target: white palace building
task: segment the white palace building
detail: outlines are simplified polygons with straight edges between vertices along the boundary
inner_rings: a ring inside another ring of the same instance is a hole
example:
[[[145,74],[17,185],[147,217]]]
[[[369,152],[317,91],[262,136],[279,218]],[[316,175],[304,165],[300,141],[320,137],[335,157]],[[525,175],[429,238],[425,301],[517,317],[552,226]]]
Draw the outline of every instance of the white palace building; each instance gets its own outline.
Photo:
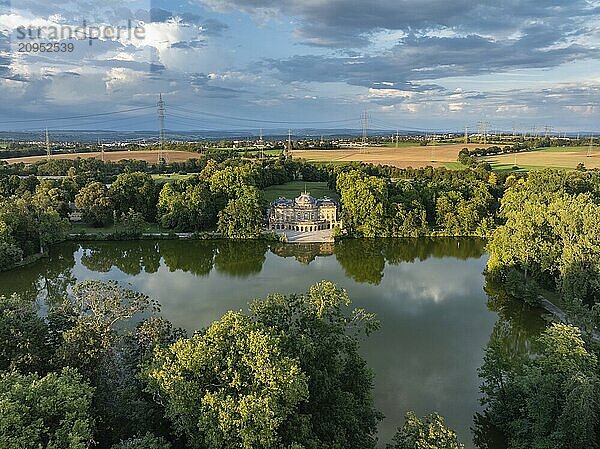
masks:
[[[302,232],[312,232],[322,230],[332,229],[337,225],[341,225],[338,221],[338,211],[337,204],[331,199],[327,197],[316,199],[310,195],[310,193],[305,191],[294,199],[280,198],[272,202],[268,211],[268,228],[274,230],[286,230]]]

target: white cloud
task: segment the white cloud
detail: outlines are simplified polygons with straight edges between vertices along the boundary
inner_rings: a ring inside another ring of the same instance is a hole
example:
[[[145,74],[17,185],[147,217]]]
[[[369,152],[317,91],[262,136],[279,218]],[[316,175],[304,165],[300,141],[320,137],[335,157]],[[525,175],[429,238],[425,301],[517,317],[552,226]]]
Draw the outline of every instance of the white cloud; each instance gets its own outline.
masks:
[[[597,107],[593,105],[572,105],[570,106],[566,106],[566,109],[571,112],[582,115],[593,115],[598,111],[598,107]]]
[[[511,104],[507,105],[501,105],[496,108],[496,112],[503,114],[505,114],[526,113],[530,111],[530,106],[525,104]]]
[[[393,89],[387,89],[383,88],[381,89],[373,88],[369,88],[368,93],[369,97],[382,98],[404,98],[409,99],[415,97],[415,92]]]

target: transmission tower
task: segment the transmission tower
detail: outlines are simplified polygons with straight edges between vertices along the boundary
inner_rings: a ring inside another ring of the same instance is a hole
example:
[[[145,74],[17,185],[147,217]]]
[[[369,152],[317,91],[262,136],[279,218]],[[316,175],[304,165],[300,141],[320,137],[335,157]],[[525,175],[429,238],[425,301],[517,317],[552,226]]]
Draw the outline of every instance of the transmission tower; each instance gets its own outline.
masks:
[[[545,125],[544,130],[544,137],[547,138],[548,138],[550,131],[551,133],[552,127],[548,125]]]
[[[368,142],[368,133],[369,119],[369,115],[367,111],[366,110],[362,113],[361,117],[362,133],[362,143],[363,147],[366,147]]]
[[[158,163],[160,164],[164,159],[164,151],[165,131],[164,127],[165,113],[165,103],[161,93],[159,96],[159,100],[157,104],[158,109],[159,127],[159,150]]]
[[[592,134],[590,137],[590,142],[588,148],[587,154],[586,157],[592,157],[592,153],[593,141],[594,137]]]
[[[292,132],[290,128],[288,131],[288,141],[285,153],[286,158],[289,157],[291,158],[292,150],[292,140],[291,136]]]
[[[263,134],[263,130],[264,129],[260,128],[259,137],[259,142],[258,142],[260,149],[260,158],[261,160],[264,159],[264,147]]]
[[[483,139],[483,144],[487,146],[487,130],[489,123],[486,121],[482,120],[478,122],[479,132]]]
[[[49,137],[48,127],[46,125],[45,137],[46,151],[47,155],[47,159],[50,160],[51,156],[50,140]]]
[[[465,132],[464,134],[465,144],[468,144],[469,142],[469,138],[468,133],[469,127],[467,126],[465,126]]]
[[[101,144],[101,141],[99,137],[98,140],[98,146],[100,150],[101,154],[101,158],[102,162],[105,162],[104,148]]]

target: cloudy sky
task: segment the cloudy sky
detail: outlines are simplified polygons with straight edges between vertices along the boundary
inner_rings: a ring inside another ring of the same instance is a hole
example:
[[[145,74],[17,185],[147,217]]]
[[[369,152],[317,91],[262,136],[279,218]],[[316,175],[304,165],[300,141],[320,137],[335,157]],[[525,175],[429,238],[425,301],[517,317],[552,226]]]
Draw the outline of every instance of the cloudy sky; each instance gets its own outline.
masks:
[[[488,120],[491,128],[531,132],[549,125],[556,131],[600,131],[600,1],[596,0],[213,0],[162,1],[65,0],[54,6],[45,0],[0,0],[0,129],[41,129],[47,122],[51,128],[122,129],[155,129],[157,95],[162,92],[167,105],[166,124],[169,129],[330,128],[359,128],[361,112],[369,111],[372,129],[475,129],[479,120]],[[61,43],[73,43],[73,52],[18,51],[27,43],[52,42],[46,37],[35,39],[24,38],[18,27],[43,28],[43,34],[55,29],[81,29],[82,22],[105,31],[127,26],[128,21],[144,30],[142,38],[126,35],[96,39],[64,39]]]

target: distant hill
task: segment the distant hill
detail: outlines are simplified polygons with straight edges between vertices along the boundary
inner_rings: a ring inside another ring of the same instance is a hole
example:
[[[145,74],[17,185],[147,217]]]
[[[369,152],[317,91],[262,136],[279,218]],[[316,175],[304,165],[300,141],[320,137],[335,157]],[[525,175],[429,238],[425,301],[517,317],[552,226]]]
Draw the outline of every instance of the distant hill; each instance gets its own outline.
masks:
[[[49,134],[52,141],[68,142],[97,142],[99,138],[103,143],[116,142],[156,142],[158,138],[158,131],[124,131],[102,130],[50,130]],[[166,139],[173,141],[180,141],[223,140],[258,138],[259,129],[249,129],[247,130],[225,131],[180,131],[166,130]],[[292,130],[294,139],[303,138],[318,138],[323,137],[329,139],[333,138],[356,137],[361,135],[362,131],[353,129],[301,129],[303,130]],[[45,140],[45,130],[38,131],[0,131],[0,141],[37,141],[41,142]],[[288,129],[264,129],[263,133],[264,139],[275,140],[285,140],[288,136]],[[369,130],[369,136],[387,136],[396,132],[395,130]],[[422,133],[411,131],[399,131],[404,135],[422,135]]]

